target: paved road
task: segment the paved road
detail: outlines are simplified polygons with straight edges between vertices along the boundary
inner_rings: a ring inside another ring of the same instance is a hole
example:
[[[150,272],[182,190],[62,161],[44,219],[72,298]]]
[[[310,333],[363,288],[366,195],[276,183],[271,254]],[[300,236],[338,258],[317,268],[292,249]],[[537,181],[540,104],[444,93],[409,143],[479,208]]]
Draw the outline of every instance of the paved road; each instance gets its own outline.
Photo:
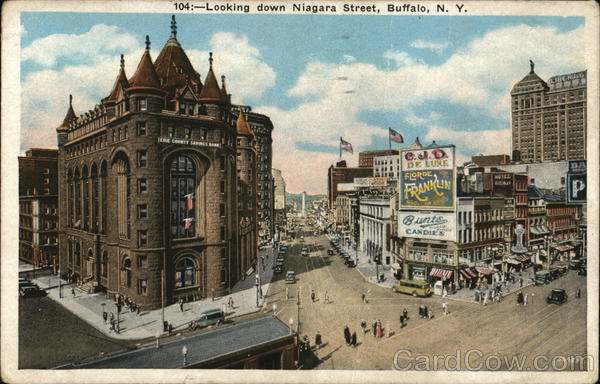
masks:
[[[546,286],[525,288],[522,292],[530,294],[529,306],[517,306],[515,295],[510,295],[503,302],[487,305],[432,297],[424,299],[398,294],[366,282],[355,269],[346,267],[338,255],[327,257],[328,241],[324,235],[315,237],[305,236],[304,243],[295,240],[289,248],[285,270],[294,270],[299,278],[296,284],[286,284],[278,276],[271,286],[267,296],[268,305],[277,304],[277,316],[286,323],[292,318],[296,328],[298,313],[296,293],[300,289],[300,332],[309,335],[312,343],[318,330],[327,344],[315,353],[319,360],[316,369],[392,369],[402,367],[445,369],[441,362],[446,361],[450,369],[454,368],[453,360],[447,356],[458,356],[464,368],[477,368],[481,362],[483,370],[507,369],[514,357],[519,364],[524,357],[523,369],[532,368],[536,356],[550,356],[549,362],[539,357],[536,364],[539,369],[551,369],[552,357],[557,356],[554,369],[561,370],[564,362],[562,357],[586,354],[586,306],[585,277],[579,276],[573,271]],[[362,319],[370,325],[374,318],[381,319],[386,336],[378,340],[370,334],[363,334],[359,325]],[[552,288],[565,288],[569,294],[569,301],[561,306],[545,304],[545,298]],[[342,332],[345,324],[358,334],[359,347],[353,348],[345,345]],[[426,304],[434,314],[434,319],[418,319],[419,304]],[[405,307],[410,317],[406,328],[399,329],[399,315]],[[308,245],[311,252],[309,257],[299,256],[302,245]],[[442,304],[446,300],[450,315],[442,315]],[[310,299],[310,290],[314,290],[319,299],[313,303]],[[582,288],[582,299],[575,299],[576,288]],[[360,295],[367,291],[368,304],[362,303]],[[332,304],[324,304],[325,290],[329,294]],[[288,300],[284,299],[286,285],[292,297]],[[578,359],[569,363],[574,369],[578,369]],[[438,364],[435,368],[432,362],[434,355],[438,355]],[[397,351],[401,351],[398,359],[393,358]]]

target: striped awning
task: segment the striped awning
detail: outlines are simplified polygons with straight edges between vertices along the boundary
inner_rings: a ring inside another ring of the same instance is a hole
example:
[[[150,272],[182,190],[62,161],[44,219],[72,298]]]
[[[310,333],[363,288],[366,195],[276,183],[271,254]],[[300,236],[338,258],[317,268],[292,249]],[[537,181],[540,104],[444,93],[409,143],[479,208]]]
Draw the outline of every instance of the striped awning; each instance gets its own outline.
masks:
[[[565,252],[574,249],[574,247],[569,245],[565,245],[561,246],[557,246],[555,249],[559,252]]]
[[[432,268],[430,272],[430,276],[433,277],[445,279],[448,279],[452,277],[452,272],[454,271],[436,268]]]
[[[530,232],[534,234],[546,234],[550,233],[550,232],[547,226],[543,225],[538,225],[540,226],[534,226],[530,227]]]
[[[462,269],[458,271],[465,277],[465,278],[470,279],[474,277],[467,271],[469,270]]]
[[[492,269],[484,267],[475,267],[478,272],[485,275],[490,275],[494,273],[494,271]]]

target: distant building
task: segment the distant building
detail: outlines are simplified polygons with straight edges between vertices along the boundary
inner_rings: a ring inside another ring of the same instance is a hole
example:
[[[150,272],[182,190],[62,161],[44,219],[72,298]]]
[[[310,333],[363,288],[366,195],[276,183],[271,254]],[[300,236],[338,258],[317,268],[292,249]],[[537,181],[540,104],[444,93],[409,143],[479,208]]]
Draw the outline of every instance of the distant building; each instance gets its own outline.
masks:
[[[359,168],[373,168],[373,161],[375,157],[379,156],[383,156],[398,155],[399,151],[395,149],[389,149],[385,150],[381,150],[363,151],[359,153]]]
[[[306,192],[302,192],[301,197],[301,212],[304,217],[306,214],[306,199],[307,195]]]
[[[391,180],[398,180],[400,173],[400,155],[398,154],[396,155],[376,156],[373,161],[373,177],[386,177]]]
[[[32,148],[26,151],[26,155],[18,158],[19,164],[19,259],[40,267],[54,265],[58,262],[58,149]]]
[[[275,230],[274,234],[278,241],[283,233],[281,232],[286,232],[286,192],[285,190],[286,186],[285,181],[280,170],[272,168],[272,174],[274,186],[274,220]]]
[[[353,183],[355,178],[371,177],[373,174],[373,168],[346,167],[344,162],[343,166],[330,166],[328,170],[328,200],[329,206],[332,210],[333,208],[335,200],[339,194],[352,193],[354,189],[345,191],[340,191],[338,187],[339,184],[344,184]]]
[[[510,164],[511,160],[509,155],[503,154],[497,155],[484,155],[472,156],[471,161],[477,166],[493,166]]]
[[[532,61],[530,71],[522,80],[515,84],[511,92],[512,130],[512,138],[513,160],[526,163],[552,161],[573,160],[586,160],[587,128],[587,71],[551,77],[547,83],[534,72],[534,65]]]

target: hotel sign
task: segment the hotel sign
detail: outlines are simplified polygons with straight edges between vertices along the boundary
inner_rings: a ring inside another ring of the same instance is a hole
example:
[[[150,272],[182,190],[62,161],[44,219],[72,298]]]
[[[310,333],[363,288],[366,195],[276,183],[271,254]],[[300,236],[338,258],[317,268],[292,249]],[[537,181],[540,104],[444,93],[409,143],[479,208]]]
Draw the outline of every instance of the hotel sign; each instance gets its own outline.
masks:
[[[400,203],[400,209],[421,209],[454,210],[456,189],[455,183],[456,179],[454,163],[454,146],[417,150],[407,150],[401,151],[401,171],[399,187]]]
[[[454,212],[399,212],[398,217],[398,227],[399,237],[403,237],[438,240],[457,241],[456,220]]]
[[[569,161],[569,170],[567,174],[567,203],[585,203],[587,199],[587,194],[586,161]]]
[[[220,148],[220,143],[216,142],[199,141],[195,140],[167,137],[158,137],[158,143],[177,144],[181,145],[185,145],[205,147]]]

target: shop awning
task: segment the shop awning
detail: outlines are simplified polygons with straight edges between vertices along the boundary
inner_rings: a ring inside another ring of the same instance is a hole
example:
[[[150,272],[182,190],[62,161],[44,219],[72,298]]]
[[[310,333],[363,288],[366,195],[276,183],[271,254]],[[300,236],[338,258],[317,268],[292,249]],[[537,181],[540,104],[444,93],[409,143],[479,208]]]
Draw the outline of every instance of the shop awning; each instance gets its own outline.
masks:
[[[547,234],[550,232],[547,226],[543,225],[538,225],[540,226],[534,226],[530,227],[530,231],[531,233],[540,235]]]
[[[478,272],[485,275],[489,275],[493,274],[494,271],[492,269],[484,267],[475,267]]]
[[[469,279],[471,279],[473,276],[467,272],[467,270],[462,269],[458,271],[466,278]]]
[[[575,247],[568,245],[564,245],[562,246],[558,246],[554,248],[559,252],[565,252],[573,249]]]
[[[390,268],[393,270],[397,270],[395,271],[401,270],[401,266],[397,263],[394,263],[390,265]]]
[[[452,274],[453,271],[436,268],[432,268],[430,272],[430,276],[433,277],[441,278],[445,280],[451,278]]]
[[[468,268],[466,270],[471,276],[471,277],[475,278],[478,277],[478,274],[476,273],[477,272],[472,270],[474,269]]]
[[[507,259],[507,263],[515,265],[520,265],[521,263],[521,262],[515,259],[510,258],[512,259]]]

